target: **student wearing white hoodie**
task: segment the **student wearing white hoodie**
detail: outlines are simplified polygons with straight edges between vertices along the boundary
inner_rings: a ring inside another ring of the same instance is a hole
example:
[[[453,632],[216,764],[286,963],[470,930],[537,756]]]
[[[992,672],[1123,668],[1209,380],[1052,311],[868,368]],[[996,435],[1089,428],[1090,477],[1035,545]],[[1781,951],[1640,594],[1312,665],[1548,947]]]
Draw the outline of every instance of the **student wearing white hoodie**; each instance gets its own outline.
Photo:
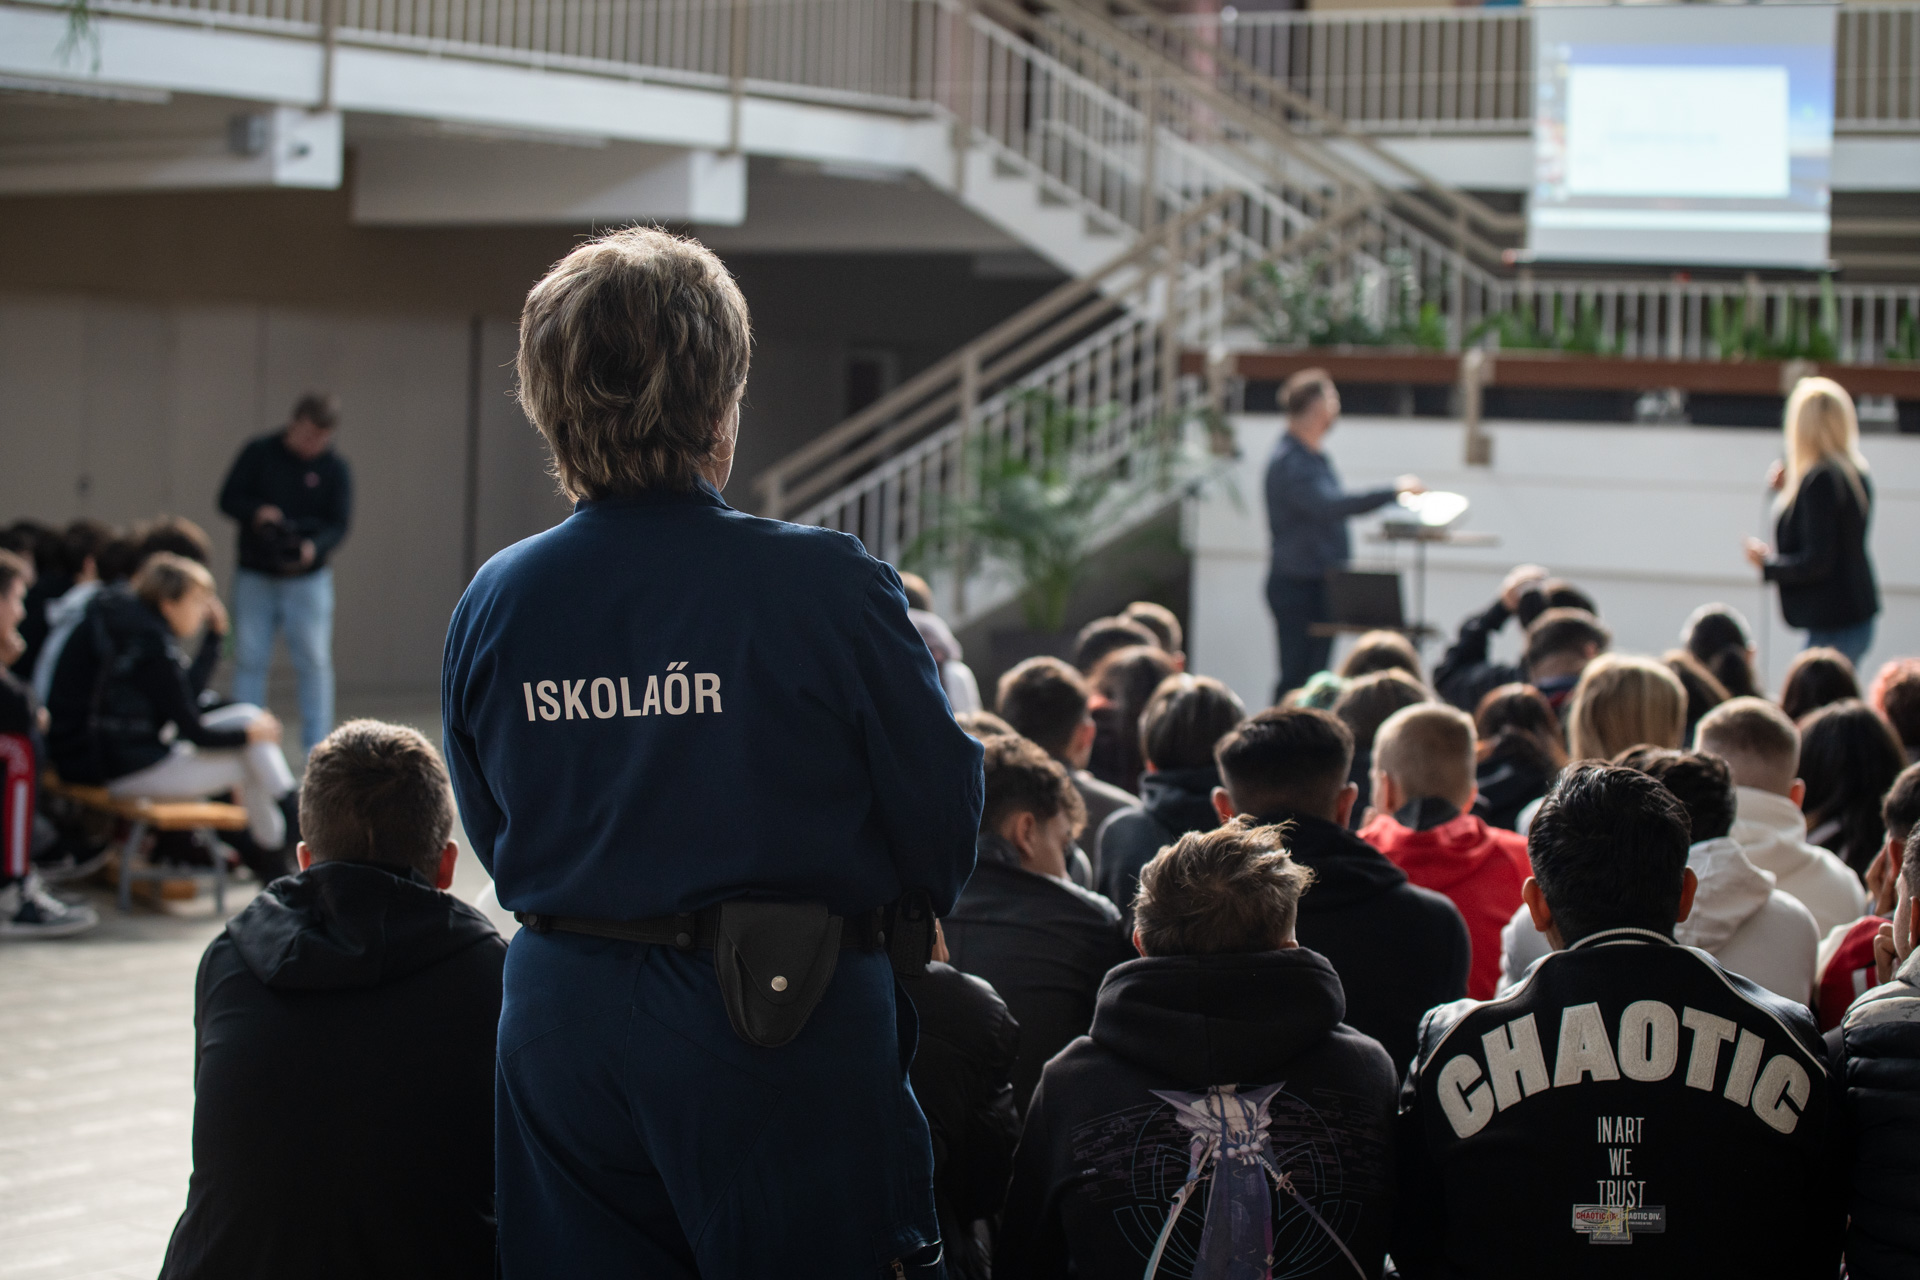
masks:
[[[1702,718],[1696,732],[1696,747],[1724,758],[1731,770],[1736,789],[1736,819],[1729,835],[1755,867],[1774,875],[1776,888],[1798,899],[1812,914],[1822,934],[1864,914],[1867,895],[1857,875],[1832,853],[1808,842],[1806,820],[1799,806],[1805,789],[1797,774],[1800,746],[1799,731],[1780,709],[1762,699],[1743,696],[1719,705]]]
[[[1754,866],[1728,834],[1735,821],[1735,788],[1727,762],[1709,753],[1639,746],[1620,753],[1612,763],[1644,772],[1662,783],[1685,807],[1693,836],[1686,865],[1696,874],[1697,886],[1690,913],[1675,926],[1674,941],[1708,952],[1724,968],[1786,998],[1808,1005],[1812,997],[1816,954],[1820,937],[1813,915],[1797,899],[1776,889],[1774,876]],[[1551,946],[1522,909],[1503,933],[1503,986],[1514,984]]]

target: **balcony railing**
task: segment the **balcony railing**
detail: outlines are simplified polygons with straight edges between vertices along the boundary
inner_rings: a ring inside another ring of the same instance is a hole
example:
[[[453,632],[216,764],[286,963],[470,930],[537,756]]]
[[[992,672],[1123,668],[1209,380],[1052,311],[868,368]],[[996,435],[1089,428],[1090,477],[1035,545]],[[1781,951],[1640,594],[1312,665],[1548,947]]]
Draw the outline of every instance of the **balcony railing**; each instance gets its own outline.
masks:
[[[1224,19],[1214,14],[1173,19],[1357,128],[1382,133],[1527,132],[1532,120],[1531,17],[1524,9],[1252,12]],[[1842,6],[1837,16],[1835,128],[1844,133],[1920,132],[1920,3]]]

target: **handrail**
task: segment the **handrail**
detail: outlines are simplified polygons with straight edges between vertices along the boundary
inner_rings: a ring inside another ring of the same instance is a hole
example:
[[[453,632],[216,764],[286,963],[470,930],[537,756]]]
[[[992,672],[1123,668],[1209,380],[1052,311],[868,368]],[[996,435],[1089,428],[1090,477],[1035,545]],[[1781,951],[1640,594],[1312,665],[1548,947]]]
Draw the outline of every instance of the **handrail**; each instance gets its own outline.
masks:
[[[1110,260],[1090,276],[1065,282],[1016,314],[966,344],[850,418],[767,469],[758,480],[766,513],[777,516],[804,498],[797,494],[791,478],[857,443],[890,447],[919,424],[911,418],[870,442],[862,440],[877,426],[922,406],[927,397],[956,383],[967,368],[989,379],[995,371],[988,362],[1074,308],[1103,294],[1103,285],[1162,253],[1168,235],[1180,236],[1202,220],[1220,212],[1241,193],[1223,190],[1172,220],[1158,236],[1144,238]],[[1051,325],[1050,333],[1065,327],[1085,327],[1079,321],[1085,311],[1074,311],[1063,324]],[[1103,312],[1114,305],[1103,296],[1096,301]]]
[[[1184,57],[1179,61],[1095,11],[1083,0],[1050,0],[1049,12],[1091,20],[1091,25],[1109,40],[1130,45],[1135,53],[1145,53],[1193,80],[1205,83],[1187,64],[1203,58],[1208,65],[1235,73],[1231,85],[1245,82],[1248,90],[1268,95],[1288,109],[1312,120],[1329,136],[1339,138],[1365,150],[1372,158],[1410,180],[1421,190],[1481,227],[1500,233],[1513,233],[1524,229],[1524,219],[1489,208],[1485,203],[1440,181],[1423,168],[1387,150],[1367,134],[1352,129],[1345,120],[1222,47],[1196,47],[1177,26],[1142,0],[1104,0],[1125,11],[1131,18],[1177,46]],[[1270,130],[1282,130],[1296,148],[1300,145],[1298,135],[1280,119],[1267,112],[1254,109],[1250,113]],[[1219,97],[1254,108],[1241,95],[1211,86]],[[1397,195],[1391,189],[1383,188],[1383,195]]]

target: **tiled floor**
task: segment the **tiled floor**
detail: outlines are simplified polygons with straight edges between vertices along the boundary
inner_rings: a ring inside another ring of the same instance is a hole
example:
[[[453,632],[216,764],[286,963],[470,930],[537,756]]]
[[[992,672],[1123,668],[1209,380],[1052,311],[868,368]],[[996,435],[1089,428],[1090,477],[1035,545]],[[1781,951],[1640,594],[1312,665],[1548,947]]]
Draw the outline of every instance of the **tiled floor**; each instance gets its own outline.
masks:
[[[0,944],[0,1280],[75,1280],[82,1277],[155,1277],[174,1222],[183,1206],[191,1159],[193,984],[201,951],[220,928],[207,897],[162,912],[146,907],[122,917],[107,893],[95,891],[89,897],[103,919],[98,930],[71,940]],[[341,706],[343,714],[373,714],[417,725],[438,741],[436,709],[429,704],[374,700]],[[455,890],[472,901],[487,880],[470,855],[463,856]],[[253,886],[234,886],[227,905],[237,911],[251,898]]]

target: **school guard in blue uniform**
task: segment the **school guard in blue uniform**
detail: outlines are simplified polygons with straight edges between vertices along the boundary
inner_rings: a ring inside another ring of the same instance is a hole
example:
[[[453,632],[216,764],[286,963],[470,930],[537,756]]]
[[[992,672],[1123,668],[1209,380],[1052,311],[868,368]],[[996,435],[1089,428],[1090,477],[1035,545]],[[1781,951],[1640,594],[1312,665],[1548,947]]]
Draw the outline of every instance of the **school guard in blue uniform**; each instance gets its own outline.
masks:
[[[531,291],[522,317],[521,402],[552,448],[555,473],[577,507],[563,524],[497,554],[476,576],[452,617],[442,677],[446,751],[465,827],[502,900],[524,923],[509,952],[498,1046],[497,1205],[502,1274],[515,1277],[875,1277],[940,1274],[929,1129],[906,1080],[916,1023],[894,975],[924,964],[931,915],[948,911],[970,873],[982,797],[981,748],[955,725],[929,653],[911,624],[898,576],[848,535],[745,516],[720,498],[734,452],[751,339],[744,300],[723,265],[698,243],[635,228],[580,246]]]

